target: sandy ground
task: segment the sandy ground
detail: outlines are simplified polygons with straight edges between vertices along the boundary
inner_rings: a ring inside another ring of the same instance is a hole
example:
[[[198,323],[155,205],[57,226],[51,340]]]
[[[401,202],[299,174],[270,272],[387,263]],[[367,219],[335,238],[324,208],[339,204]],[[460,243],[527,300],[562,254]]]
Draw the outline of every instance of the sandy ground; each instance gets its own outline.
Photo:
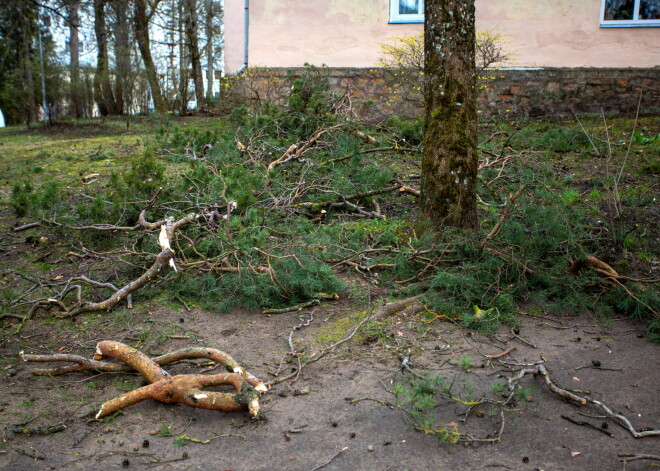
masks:
[[[296,381],[279,384],[262,397],[263,420],[253,421],[245,414],[218,413],[147,401],[131,407],[107,423],[89,422],[99,403],[141,383],[133,375],[79,373],[55,377],[35,377],[30,372],[36,366],[18,361],[18,350],[46,353],[47,345],[62,344],[62,351],[92,355],[95,342],[104,339],[131,341],[137,328],[146,322],[159,330],[177,324],[189,339],[171,339],[144,348],[151,353],[162,353],[193,344],[223,348],[255,375],[269,381],[286,351],[289,332],[312,310],[269,316],[256,312],[213,313],[154,307],[132,313],[125,323],[111,322],[86,330],[84,320],[78,321],[82,332],[74,336],[57,330],[57,324],[42,318],[25,328],[26,340],[6,339],[0,348],[3,358],[0,391],[0,418],[4,431],[4,445],[0,450],[0,470],[98,469],[217,470],[313,470],[333,459],[322,469],[337,470],[623,470],[618,453],[659,453],[660,437],[636,439],[609,418],[580,416],[598,413],[569,404],[546,389],[540,378],[526,377],[522,383],[528,393],[507,410],[501,442],[444,444],[411,428],[403,411],[369,399],[393,403],[392,385],[410,378],[400,370],[400,354],[410,355],[414,371],[443,376],[454,383],[456,394],[493,395],[492,384],[499,376],[509,377],[512,371],[485,357],[515,346],[516,350],[501,359],[509,363],[526,363],[544,359],[553,377],[564,387],[592,391],[592,395],[628,417],[636,428],[660,427],[660,348],[647,340],[643,325],[628,319],[612,319],[607,325],[587,317],[521,317],[519,336],[537,348],[519,341],[506,327],[489,339],[439,320],[427,325],[412,316],[400,314],[387,321],[384,338],[362,337],[304,369]],[[462,422],[467,406],[445,399],[436,408],[439,425],[457,423],[459,430],[478,438],[493,437],[500,427],[500,414],[486,408]],[[351,310],[349,303],[317,307],[312,324],[296,332],[297,345],[319,348],[319,334]],[[49,436],[14,434],[11,426],[33,418],[28,428],[65,422],[66,430]],[[561,415],[607,427],[613,436],[566,421]],[[649,469],[656,461],[630,461],[625,468],[630,471]],[[198,371],[192,364],[180,364],[169,369],[174,373]],[[206,444],[176,439],[183,436],[212,442]],[[153,435],[162,427],[170,430],[170,436]],[[287,373],[296,364],[285,364]]]

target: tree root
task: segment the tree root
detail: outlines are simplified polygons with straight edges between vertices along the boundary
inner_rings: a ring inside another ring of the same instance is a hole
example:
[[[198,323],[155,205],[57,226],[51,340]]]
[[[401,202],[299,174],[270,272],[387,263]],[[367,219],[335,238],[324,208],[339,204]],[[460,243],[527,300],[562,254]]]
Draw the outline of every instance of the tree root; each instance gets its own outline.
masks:
[[[33,374],[61,374],[66,372],[91,370],[102,371],[137,371],[151,384],[119,396],[103,404],[95,418],[100,418],[147,399],[153,399],[166,403],[179,403],[198,408],[228,412],[248,410],[253,417],[257,417],[259,413],[258,395],[269,390],[262,381],[243,369],[227,354],[216,349],[194,347],[183,349],[152,359],[141,352],[127,345],[113,341],[103,341],[98,343],[93,360],[86,359],[77,355],[58,354],[52,355],[28,355],[21,353],[21,358],[25,361],[71,361],[79,365],[49,370],[37,370]],[[233,372],[211,375],[194,374],[170,376],[161,366],[185,359],[208,358],[226,367]],[[203,387],[230,385],[236,390],[236,394],[212,391],[204,392]],[[106,358],[121,361],[124,365],[107,362]]]

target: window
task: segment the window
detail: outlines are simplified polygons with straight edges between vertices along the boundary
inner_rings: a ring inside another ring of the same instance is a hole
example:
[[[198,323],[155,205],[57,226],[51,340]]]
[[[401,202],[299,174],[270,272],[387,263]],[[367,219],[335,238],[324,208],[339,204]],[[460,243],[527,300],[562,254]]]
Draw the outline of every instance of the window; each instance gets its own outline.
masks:
[[[601,27],[632,27],[655,26],[660,26],[660,0],[602,0],[601,15]]]
[[[424,23],[424,0],[390,0],[390,23]]]

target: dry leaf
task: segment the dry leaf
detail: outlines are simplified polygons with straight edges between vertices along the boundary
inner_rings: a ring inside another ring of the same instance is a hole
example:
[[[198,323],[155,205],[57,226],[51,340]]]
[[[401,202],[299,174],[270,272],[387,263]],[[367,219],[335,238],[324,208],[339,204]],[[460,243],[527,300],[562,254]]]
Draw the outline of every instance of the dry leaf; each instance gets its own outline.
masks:
[[[400,331],[397,331],[396,334],[400,336],[401,336],[405,335]]]

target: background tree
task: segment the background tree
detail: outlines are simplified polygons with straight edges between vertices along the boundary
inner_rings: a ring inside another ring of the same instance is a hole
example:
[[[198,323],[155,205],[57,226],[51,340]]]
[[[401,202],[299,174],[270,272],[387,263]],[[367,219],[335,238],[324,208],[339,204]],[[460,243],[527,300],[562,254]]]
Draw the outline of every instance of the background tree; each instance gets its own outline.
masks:
[[[214,19],[216,15],[216,11],[215,2],[212,0],[205,0],[205,13],[204,28],[206,39],[206,50],[207,68],[206,72],[207,80],[207,87],[206,94],[207,98],[212,98],[214,92],[213,88],[214,78],[214,46],[213,42],[214,34]]]
[[[143,61],[154,104],[156,111],[162,113],[167,111],[167,107],[162,92],[156,67],[151,52],[150,44],[149,25],[150,19],[154,12],[158,2],[153,7],[151,11],[147,12],[146,0],[135,0],[134,17],[136,38]]]
[[[187,45],[190,57],[192,68],[192,76],[195,92],[197,108],[204,107],[204,88],[201,63],[201,55],[199,47],[198,28],[198,23],[197,0],[186,0],[185,32]]]
[[[114,21],[113,26],[114,49],[115,65],[115,79],[114,88],[115,110],[118,114],[123,114],[129,111],[127,108],[131,101],[131,92],[133,85],[133,74],[131,66],[131,51],[129,14],[129,0],[108,0],[108,4],[111,10]]]
[[[424,88],[426,109],[423,145],[420,214],[421,222],[428,221],[437,229],[444,224],[464,228],[473,228],[477,227],[476,182],[478,164],[477,147],[476,79],[475,58],[475,13],[474,0],[426,0],[425,5],[425,49]]]
[[[33,62],[33,41],[37,15],[34,6],[23,2],[17,5],[9,0],[0,0],[0,106],[8,125],[34,121],[36,117],[36,101],[34,85]]]
[[[108,37],[105,10],[106,0],[94,0],[94,27],[97,46],[97,63],[95,79],[95,96],[99,112],[102,116],[106,116],[110,114],[118,114],[110,74],[110,67],[108,51]]]
[[[28,3],[21,3],[18,9],[21,28],[21,50],[22,52],[21,63],[24,73],[24,84],[25,120],[28,125],[37,118],[37,112],[32,56],[32,42],[34,31],[36,30],[37,14],[36,9]]]
[[[79,39],[79,18],[80,0],[70,0],[66,5],[69,31],[69,67],[70,83],[69,94],[71,113],[75,118],[81,118],[83,114],[80,78],[80,69],[79,56],[80,52]]]

